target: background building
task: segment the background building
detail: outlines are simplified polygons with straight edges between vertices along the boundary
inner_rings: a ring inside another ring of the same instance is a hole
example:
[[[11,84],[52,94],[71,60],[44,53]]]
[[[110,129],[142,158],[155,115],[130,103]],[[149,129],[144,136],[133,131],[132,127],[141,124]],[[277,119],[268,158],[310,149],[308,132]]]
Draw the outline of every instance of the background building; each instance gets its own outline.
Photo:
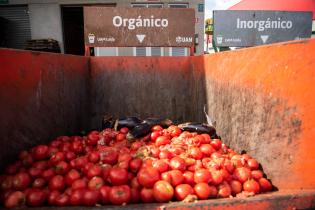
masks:
[[[4,47],[24,49],[27,40],[34,39],[45,39],[50,38],[58,41],[62,52],[70,54],[84,55],[83,6],[93,5],[111,7],[132,7],[155,8],[195,8],[195,44],[194,55],[203,54],[204,46],[204,0],[87,0],[21,0],[0,0],[0,25],[1,29],[0,38],[0,47]],[[123,56],[183,56],[190,54],[190,48],[132,47],[127,48],[95,48],[94,55]]]

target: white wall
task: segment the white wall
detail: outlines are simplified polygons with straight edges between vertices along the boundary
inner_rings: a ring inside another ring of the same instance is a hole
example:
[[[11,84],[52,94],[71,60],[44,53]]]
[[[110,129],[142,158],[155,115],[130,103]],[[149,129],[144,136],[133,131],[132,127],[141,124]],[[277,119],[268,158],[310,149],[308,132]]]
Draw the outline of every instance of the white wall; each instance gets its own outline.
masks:
[[[53,4],[30,4],[28,5],[29,9],[30,23],[31,27],[31,33],[32,39],[45,39],[49,38],[54,39],[58,41],[62,52],[64,52],[63,47],[63,42],[62,25],[61,16],[60,5],[56,3],[55,4],[51,3]]]

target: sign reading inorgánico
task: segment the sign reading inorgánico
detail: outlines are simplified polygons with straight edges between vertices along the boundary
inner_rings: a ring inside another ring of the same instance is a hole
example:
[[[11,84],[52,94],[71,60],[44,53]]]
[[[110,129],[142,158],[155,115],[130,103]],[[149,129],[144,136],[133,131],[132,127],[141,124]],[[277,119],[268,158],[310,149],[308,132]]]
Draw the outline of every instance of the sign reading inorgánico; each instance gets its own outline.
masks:
[[[92,47],[122,47],[157,46],[162,47],[166,46],[177,47],[191,47],[194,43],[195,13],[193,9],[179,9],[141,8],[119,8],[97,7],[84,7],[84,23],[85,45]]]
[[[311,37],[312,27],[312,12],[296,12],[274,11],[214,11],[213,15],[214,19],[214,39],[216,46],[243,47],[259,45],[292,40],[298,40]]]

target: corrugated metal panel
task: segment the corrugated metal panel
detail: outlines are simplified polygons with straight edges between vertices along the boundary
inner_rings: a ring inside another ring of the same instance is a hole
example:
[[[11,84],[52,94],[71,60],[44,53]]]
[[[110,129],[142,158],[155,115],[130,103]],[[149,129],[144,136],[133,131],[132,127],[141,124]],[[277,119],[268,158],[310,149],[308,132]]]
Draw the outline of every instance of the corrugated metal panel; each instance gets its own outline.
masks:
[[[31,33],[29,16],[28,11],[28,7],[26,6],[0,6],[1,27],[1,31],[3,31],[3,35],[1,37],[1,41],[0,45],[3,47],[13,48],[20,49],[24,49],[26,45],[26,41],[31,39]]]

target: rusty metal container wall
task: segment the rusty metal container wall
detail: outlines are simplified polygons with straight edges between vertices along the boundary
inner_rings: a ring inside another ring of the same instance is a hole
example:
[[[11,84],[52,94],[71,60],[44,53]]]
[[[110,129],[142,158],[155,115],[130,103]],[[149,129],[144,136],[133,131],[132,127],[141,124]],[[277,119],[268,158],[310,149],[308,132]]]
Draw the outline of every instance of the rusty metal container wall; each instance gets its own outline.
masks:
[[[113,115],[114,117],[137,116],[142,118],[153,117],[169,118],[177,122],[190,121],[205,121],[205,117],[202,111],[203,107],[206,103],[204,80],[204,70],[194,71],[190,57],[125,57],[91,57],[90,66],[91,64],[91,98],[92,118],[91,123],[92,127],[100,127],[101,118],[105,115]]]
[[[216,119],[218,132],[226,143],[239,152],[245,150],[262,164],[267,175],[279,189],[315,189],[315,183],[315,140],[315,100],[314,96],[315,90],[315,74],[314,70],[315,64],[315,39],[285,43],[245,49],[232,52],[221,53],[209,56],[193,58],[195,68],[205,70],[206,93],[209,114]]]
[[[59,135],[76,134],[87,127],[88,108],[87,104],[88,64],[88,58],[84,57],[62,55],[58,54],[2,49],[0,51],[0,108],[1,112],[0,123],[0,169],[15,158],[19,151],[41,143],[46,143]]]
[[[205,56],[178,58],[162,57],[158,58],[118,57],[89,58],[3,49],[0,52],[0,108],[1,112],[0,125],[0,159],[2,166],[11,159],[20,150],[50,140],[58,135],[78,133],[82,129],[99,128],[101,119],[104,114],[111,114],[116,117],[128,115],[166,117],[179,121],[205,121],[202,105],[206,104],[208,112],[217,122],[217,130],[227,144],[238,151],[245,150],[262,164],[267,175],[280,190],[274,193],[256,196],[247,200],[238,199],[207,201],[189,204],[177,203],[162,205],[165,209],[206,209],[210,206],[217,208],[236,209],[247,209],[254,206],[258,209],[273,209],[306,208],[315,207],[315,183],[314,179],[315,145],[313,139],[315,135],[315,100],[313,96],[315,89],[315,75],[314,71],[315,61],[315,40],[311,40],[283,43]],[[160,205],[143,205],[144,209],[161,209]],[[291,189],[296,191],[285,191]]]

